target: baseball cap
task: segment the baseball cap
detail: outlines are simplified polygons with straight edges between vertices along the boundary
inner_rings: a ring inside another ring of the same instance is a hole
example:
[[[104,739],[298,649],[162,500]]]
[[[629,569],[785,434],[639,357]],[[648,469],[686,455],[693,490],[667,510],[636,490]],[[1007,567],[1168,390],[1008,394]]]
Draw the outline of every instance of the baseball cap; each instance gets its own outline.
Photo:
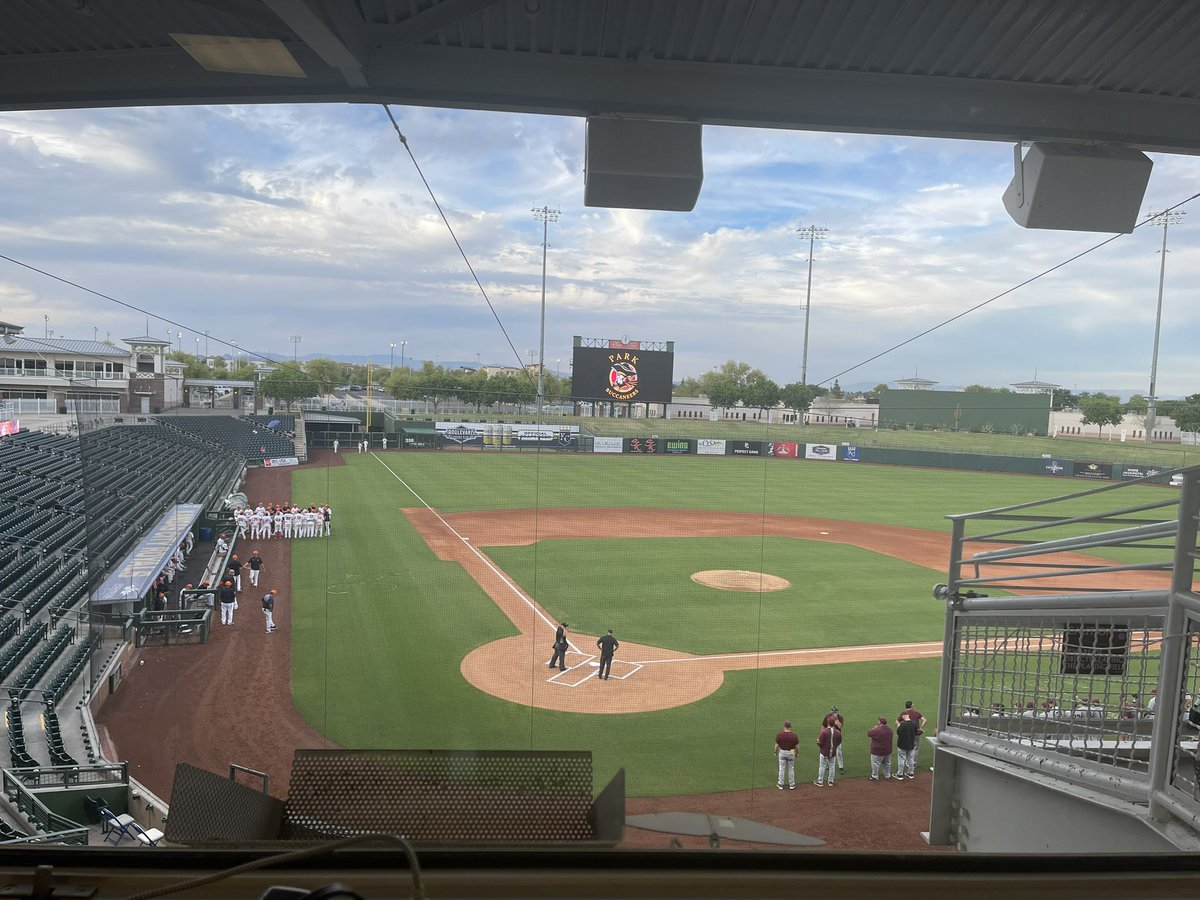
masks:
[[[273,595],[278,593],[277,589],[272,589],[268,592]]]
[[[905,702],[905,706],[906,708],[910,708],[914,705],[912,700],[906,700]]]
[[[831,712],[837,712],[838,710],[839,709],[835,706],[832,706],[830,709]]]
[[[230,581],[226,581],[224,584],[224,586],[232,586],[232,582]]]
[[[790,721],[786,721],[782,724],[784,728],[790,728],[792,727],[792,723]]]
[[[885,716],[879,716],[878,718],[879,724],[886,724],[887,720]]]

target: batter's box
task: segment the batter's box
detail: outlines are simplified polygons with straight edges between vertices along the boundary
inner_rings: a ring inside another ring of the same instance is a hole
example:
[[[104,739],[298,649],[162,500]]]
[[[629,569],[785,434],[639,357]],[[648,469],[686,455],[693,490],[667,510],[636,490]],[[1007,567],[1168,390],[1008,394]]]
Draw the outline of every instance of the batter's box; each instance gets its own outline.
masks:
[[[573,665],[566,670],[551,677],[548,681],[565,687],[577,687],[597,677],[599,666],[598,658],[594,656],[588,656],[584,660]],[[610,670],[611,680],[625,680],[642,668],[642,664],[626,663],[614,659]]]

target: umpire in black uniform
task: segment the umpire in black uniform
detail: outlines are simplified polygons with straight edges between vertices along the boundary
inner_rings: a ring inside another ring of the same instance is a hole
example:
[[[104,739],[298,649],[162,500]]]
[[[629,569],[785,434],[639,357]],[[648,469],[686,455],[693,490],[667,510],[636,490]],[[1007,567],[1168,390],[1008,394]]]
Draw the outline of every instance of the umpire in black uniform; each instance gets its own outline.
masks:
[[[557,627],[553,647],[553,654],[547,666],[553,669],[558,663],[558,668],[562,671],[566,671],[565,656],[569,646],[567,636],[568,624],[564,622]]]
[[[611,664],[616,650],[619,646],[619,641],[613,636],[613,632],[610,628],[606,635],[600,637],[596,643],[600,651],[600,658],[598,678],[602,680],[608,680],[610,676]]]

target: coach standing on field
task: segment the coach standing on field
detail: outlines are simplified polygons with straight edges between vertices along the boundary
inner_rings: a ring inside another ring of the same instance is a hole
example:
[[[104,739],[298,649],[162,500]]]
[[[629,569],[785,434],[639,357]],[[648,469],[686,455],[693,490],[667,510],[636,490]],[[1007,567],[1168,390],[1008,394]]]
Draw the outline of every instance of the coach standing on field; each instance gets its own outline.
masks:
[[[600,657],[598,678],[602,680],[608,680],[610,676],[612,660],[616,650],[619,646],[619,641],[613,636],[613,632],[610,628],[606,635],[599,638],[596,643],[600,651]]]

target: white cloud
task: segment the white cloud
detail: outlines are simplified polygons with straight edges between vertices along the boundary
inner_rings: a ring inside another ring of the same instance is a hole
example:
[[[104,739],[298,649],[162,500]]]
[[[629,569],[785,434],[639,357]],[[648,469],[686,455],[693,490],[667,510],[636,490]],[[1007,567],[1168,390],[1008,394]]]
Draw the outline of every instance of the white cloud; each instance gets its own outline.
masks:
[[[401,129],[521,354],[537,343],[543,232],[529,210],[546,204],[563,210],[548,232],[547,357],[569,357],[571,334],[628,335],[677,340],[678,374],[696,373],[732,357],[753,361],[782,383],[798,377],[809,246],[794,233],[799,224],[826,225],[830,233],[814,253],[809,376],[833,375],[1062,261],[1105,236],[1024,231],[1009,220],[999,199],[1012,168],[1008,149],[993,144],[711,127],[705,129],[705,184],[697,210],[689,214],[584,208],[581,120],[394,107]],[[2,251],[169,318],[266,351],[285,352],[288,333],[303,333],[305,352],[335,354],[385,353],[389,342],[406,339],[412,358],[504,360],[511,355],[412,163],[380,108],[365,106],[271,106],[0,114],[0,175],[7,185],[0,225]],[[1148,369],[1161,232],[1143,228],[842,379],[875,383],[919,370],[944,383],[1008,383],[1040,372],[1065,384],[1141,387]],[[58,334],[89,337],[93,327],[119,335],[145,330],[142,316],[5,263],[0,270],[0,311],[36,331],[44,314]],[[1165,394],[1200,391],[1188,349],[1200,338],[1200,309],[1189,297],[1200,278],[1200,210],[1171,233],[1159,381]],[[1157,208],[1194,193],[1200,161],[1158,155],[1149,195]]]

